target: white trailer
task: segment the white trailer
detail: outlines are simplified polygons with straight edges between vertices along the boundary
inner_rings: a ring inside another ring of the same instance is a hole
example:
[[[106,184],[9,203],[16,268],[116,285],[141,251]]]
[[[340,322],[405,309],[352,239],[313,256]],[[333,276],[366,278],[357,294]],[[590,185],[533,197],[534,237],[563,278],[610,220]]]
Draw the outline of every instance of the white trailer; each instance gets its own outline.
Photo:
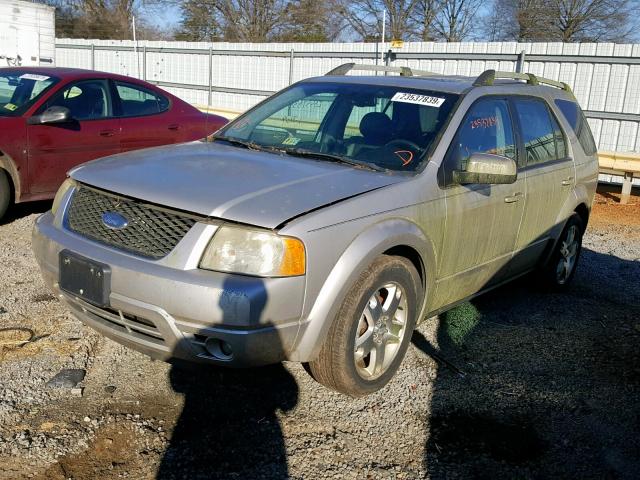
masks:
[[[10,65],[37,66],[55,65],[55,9],[49,6],[28,1],[14,0],[0,0],[0,67]]]

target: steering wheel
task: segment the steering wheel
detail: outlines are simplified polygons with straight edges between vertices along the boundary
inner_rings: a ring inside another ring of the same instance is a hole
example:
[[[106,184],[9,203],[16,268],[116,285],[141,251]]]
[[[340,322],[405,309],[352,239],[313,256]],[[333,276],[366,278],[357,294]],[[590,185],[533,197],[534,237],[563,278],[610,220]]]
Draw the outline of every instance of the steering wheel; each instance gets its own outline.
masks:
[[[401,139],[395,139],[385,144],[385,148],[394,150],[393,154],[394,153],[402,163],[402,166],[405,167],[411,163],[414,159],[414,155],[418,153],[421,149],[416,143],[409,140]]]
[[[420,151],[421,149],[416,143],[409,140],[401,139],[396,139],[386,143],[384,147],[392,149],[394,148],[401,149],[407,149],[413,150],[416,152]]]

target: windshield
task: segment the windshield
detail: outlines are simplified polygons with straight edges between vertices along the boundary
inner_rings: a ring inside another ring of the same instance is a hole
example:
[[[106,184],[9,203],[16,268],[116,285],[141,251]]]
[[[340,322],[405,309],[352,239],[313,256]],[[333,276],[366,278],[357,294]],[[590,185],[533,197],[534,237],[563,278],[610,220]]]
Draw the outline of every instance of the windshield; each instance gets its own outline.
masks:
[[[12,70],[9,72],[0,72],[0,116],[16,116],[20,115],[30,107],[45,91],[58,82],[57,78],[45,75],[16,70]]]
[[[376,169],[385,169],[397,171],[416,171],[449,117],[459,95],[391,86],[305,82],[292,87],[275,96],[251,110],[224,128],[217,137],[238,146],[277,151],[327,161],[342,161],[353,165],[360,164]]]

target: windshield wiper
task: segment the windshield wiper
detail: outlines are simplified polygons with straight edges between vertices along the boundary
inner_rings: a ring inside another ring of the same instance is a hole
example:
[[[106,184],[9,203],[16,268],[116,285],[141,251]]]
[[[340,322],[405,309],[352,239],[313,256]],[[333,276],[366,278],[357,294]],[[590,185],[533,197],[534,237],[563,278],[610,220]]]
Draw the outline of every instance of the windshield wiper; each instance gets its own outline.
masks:
[[[242,147],[254,150],[267,150],[260,145],[253,142],[243,140],[231,137],[221,136],[217,136],[213,138],[213,141],[222,141],[227,142],[233,145],[242,146]]]
[[[385,169],[374,164],[355,160],[345,157],[337,155],[326,153],[300,149],[285,149],[284,152],[290,155],[295,156],[314,158],[328,160],[337,163],[341,163],[353,166],[357,168],[364,168],[380,172],[385,172]]]

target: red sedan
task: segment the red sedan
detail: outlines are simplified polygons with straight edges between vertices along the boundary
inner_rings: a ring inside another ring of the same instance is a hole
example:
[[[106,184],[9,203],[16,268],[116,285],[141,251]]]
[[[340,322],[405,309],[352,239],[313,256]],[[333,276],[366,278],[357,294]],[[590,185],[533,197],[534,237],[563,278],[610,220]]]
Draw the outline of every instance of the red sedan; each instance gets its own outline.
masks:
[[[0,68],[0,220],[12,201],[22,202],[52,198],[70,168],[87,161],[125,151],[201,139],[214,132],[227,122],[223,117],[205,114],[178,98],[148,83],[129,77],[87,70],[60,68]]]

